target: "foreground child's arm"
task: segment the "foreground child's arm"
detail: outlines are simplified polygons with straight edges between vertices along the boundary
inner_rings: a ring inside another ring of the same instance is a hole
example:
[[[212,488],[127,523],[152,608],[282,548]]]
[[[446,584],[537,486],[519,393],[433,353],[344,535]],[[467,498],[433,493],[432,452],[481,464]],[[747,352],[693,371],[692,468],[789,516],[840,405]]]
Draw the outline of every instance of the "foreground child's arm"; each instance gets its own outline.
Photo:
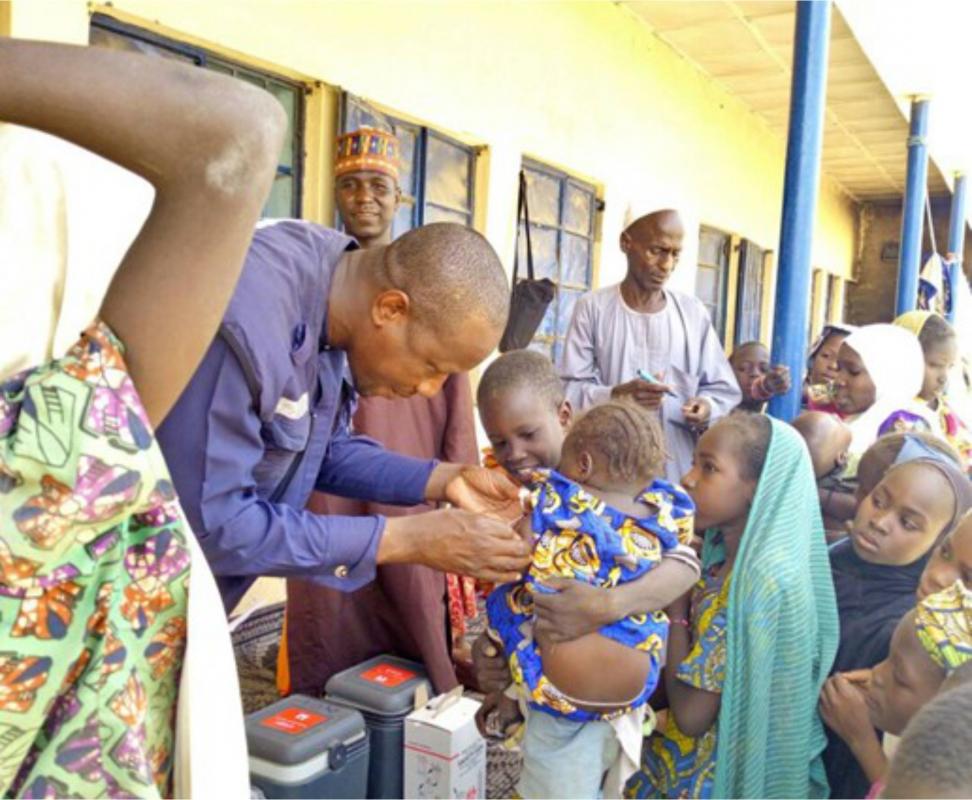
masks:
[[[870,718],[863,691],[848,680],[845,673],[835,675],[826,682],[821,693],[820,702],[820,713],[825,723],[841,737],[852,751],[862,770],[872,784],[885,778],[888,767],[888,761]]]
[[[688,558],[665,557],[657,567],[636,580],[608,589],[595,587],[570,579],[551,579],[544,582],[558,592],[554,594],[537,594],[534,598],[537,632],[556,642],[573,640],[629,616],[663,609],[687,591],[698,578],[700,570]]]
[[[669,634],[666,666],[664,670],[665,687],[670,709],[680,730],[689,737],[701,736],[716,722],[721,702],[721,694],[690,686],[678,677],[678,668],[690,654],[692,647],[690,628],[685,624],[671,624]],[[689,612],[689,597],[686,593],[667,609],[669,616],[672,620],[687,621]]]
[[[166,60],[94,48],[0,39],[0,120],[31,127],[62,137],[112,161],[149,180],[156,192],[150,215],[118,267],[99,313],[125,345],[127,366],[152,424],[158,424],[182,392],[214,336],[239,275],[256,220],[271,183],[287,122],[280,104],[268,94],[242,82]]]

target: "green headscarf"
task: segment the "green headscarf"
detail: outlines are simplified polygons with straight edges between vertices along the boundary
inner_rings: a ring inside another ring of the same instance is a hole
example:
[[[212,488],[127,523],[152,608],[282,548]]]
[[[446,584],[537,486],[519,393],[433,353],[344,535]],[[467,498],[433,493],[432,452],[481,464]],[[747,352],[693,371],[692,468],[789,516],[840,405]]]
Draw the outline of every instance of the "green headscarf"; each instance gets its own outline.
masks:
[[[718,719],[718,745],[713,793],[714,798],[825,798],[829,791],[821,755],[827,742],[818,711],[818,697],[835,658],[839,639],[837,607],[813,470],[804,442],[791,427],[773,419],[770,444],[732,573],[727,615],[727,665]],[[712,562],[718,544],[707,533],[703,562]]]

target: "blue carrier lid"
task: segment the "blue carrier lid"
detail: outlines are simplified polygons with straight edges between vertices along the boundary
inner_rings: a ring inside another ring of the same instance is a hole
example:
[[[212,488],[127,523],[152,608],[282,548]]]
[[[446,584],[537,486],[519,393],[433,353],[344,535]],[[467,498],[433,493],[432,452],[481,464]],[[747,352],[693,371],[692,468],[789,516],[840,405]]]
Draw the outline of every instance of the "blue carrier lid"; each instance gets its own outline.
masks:
[[[378,656],[332,676],[326,683],[325,694],[332,699],[380,716],[405,716],[413,710],[416,690],[424,684],[427,691],[431,689],[425,668],[420,664],[390,655]]]

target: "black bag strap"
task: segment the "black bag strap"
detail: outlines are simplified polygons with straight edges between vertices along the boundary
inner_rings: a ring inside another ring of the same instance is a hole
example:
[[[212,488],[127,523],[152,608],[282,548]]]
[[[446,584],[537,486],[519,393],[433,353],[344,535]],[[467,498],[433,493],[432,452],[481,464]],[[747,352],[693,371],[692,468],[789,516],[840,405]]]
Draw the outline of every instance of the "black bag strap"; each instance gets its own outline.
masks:
[[[515,249],[512,282],[512,288],[516,287],[518,278],[519,245],[518,247],[519,223],[523,220],[526,240],[527,271],[529,280],[535,280],[534,266],[533,262],[527,194],[527,184],[525,172],[522,168],[519,173],[518,207],[517,214],[517,241]]]

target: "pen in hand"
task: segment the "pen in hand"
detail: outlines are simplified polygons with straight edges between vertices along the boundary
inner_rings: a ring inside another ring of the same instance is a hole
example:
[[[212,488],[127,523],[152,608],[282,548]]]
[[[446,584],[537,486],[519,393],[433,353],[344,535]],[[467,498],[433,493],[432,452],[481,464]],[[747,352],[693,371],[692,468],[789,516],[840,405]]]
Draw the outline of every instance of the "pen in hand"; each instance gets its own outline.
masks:
[[[637,374],[639,378],[651,384],[658,385],[662,385],[662,382],[657,379],[644,369],[640,369]],[[677,399],[677,395],[670,389],[666,389],[664,393],[672,397]]]

